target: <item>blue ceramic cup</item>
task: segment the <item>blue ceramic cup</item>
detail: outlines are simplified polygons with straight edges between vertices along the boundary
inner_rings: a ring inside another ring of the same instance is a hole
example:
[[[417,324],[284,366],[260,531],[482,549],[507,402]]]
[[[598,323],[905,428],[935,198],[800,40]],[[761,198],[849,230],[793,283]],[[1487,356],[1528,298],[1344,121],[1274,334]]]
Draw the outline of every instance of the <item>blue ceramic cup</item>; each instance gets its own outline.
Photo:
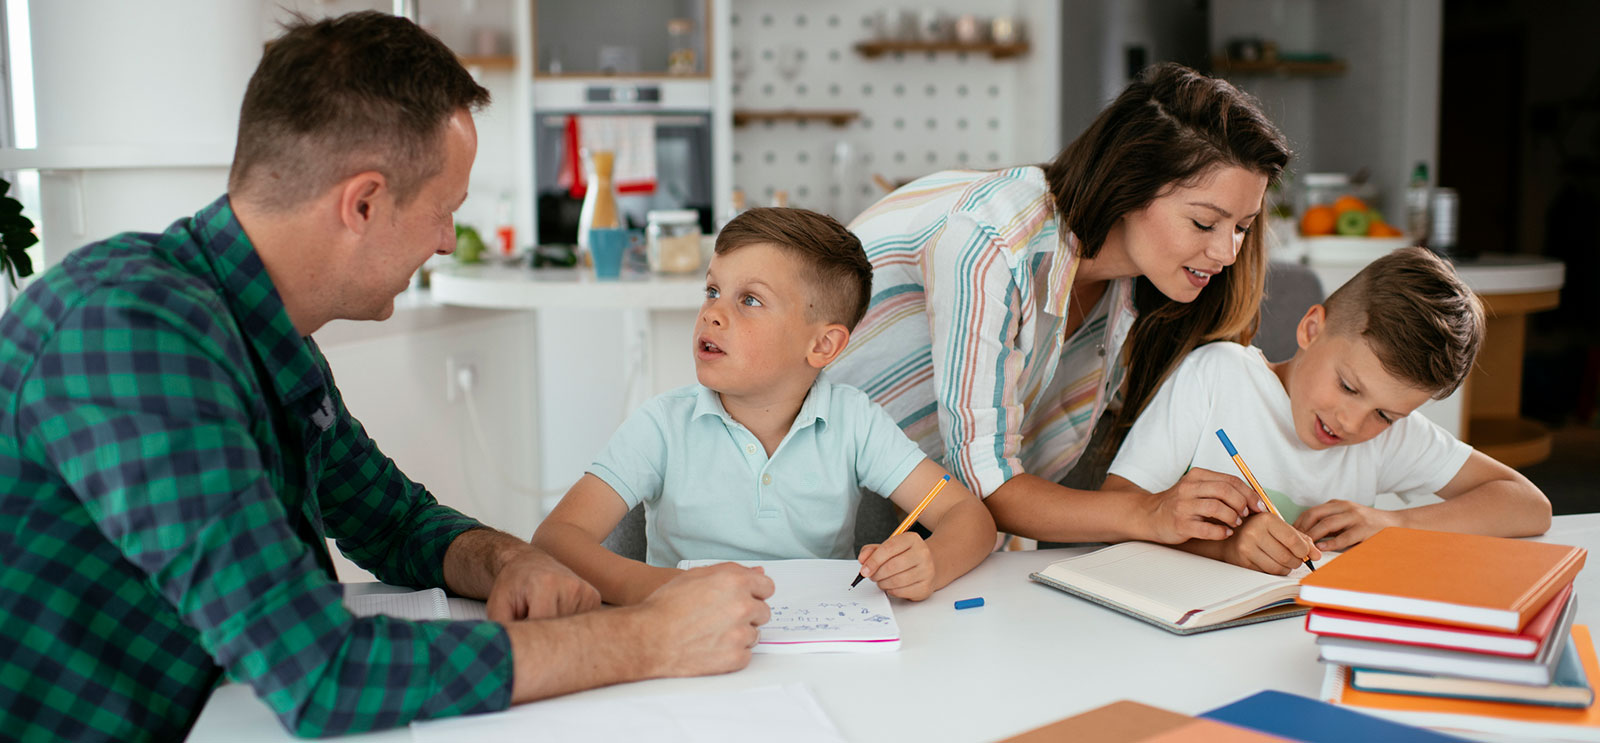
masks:
[[[620,275],[624,256],[631,243],[631,236],[628,230],[620,228],[593,228],[589,234],[589,247],[596,278],[601,279],[617,279]]]

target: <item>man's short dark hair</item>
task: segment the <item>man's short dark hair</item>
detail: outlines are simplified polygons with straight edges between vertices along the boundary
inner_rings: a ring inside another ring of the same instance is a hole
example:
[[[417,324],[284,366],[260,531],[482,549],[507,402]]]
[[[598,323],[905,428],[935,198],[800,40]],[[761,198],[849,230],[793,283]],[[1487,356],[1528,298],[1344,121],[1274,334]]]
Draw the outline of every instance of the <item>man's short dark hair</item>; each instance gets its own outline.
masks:
[[[804,209],[766,207],[747,210],[728,222],[717,236],[715,252],[720,255],[754,244],[772,244],[798,259],[809,271],[804,278],[809,285],[812,299],[809,316],[814,320],[843,324],[852,331],[865,313],[871,298],[872,267],[858,238],[833,217]]]
[[[248,85],[242,105],[235,153],[229,180],[229,192],[270,210],[281,211],[302,204],[349,176],[371,170],[383,174],[398,203],[407,203],[443,166],[442,130],[455,111],[475,111],[489,103],[489,92],[475,82],[448,47],[409,20],[372,10],[315,21],[296,15],[279,38],[269,43]]]
[[[1451,265],[1423,247],[1401,248],[1369,264],[1329,296],[1325,303],[1328,331],[1365,339],[1387,372],[1399,379],[1433,394],[1434,399],[1442,399],[1457,389],[1469,374],[1484,335],[1485,318],[1479,301],[1456,273]]]

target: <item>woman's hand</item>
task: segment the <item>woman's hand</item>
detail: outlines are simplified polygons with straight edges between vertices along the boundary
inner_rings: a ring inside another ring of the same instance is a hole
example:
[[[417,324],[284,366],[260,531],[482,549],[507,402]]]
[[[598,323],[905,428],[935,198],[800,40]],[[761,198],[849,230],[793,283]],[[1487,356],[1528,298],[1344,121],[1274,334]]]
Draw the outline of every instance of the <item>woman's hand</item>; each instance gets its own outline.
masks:
[[[1192,539],[1219,540],[1228,538],[1250,513],[1265,510],[1259,497],[1238,477],[1197,468],[1186,472],[1173,487],[1165,491],[1148,496],[1147,525],[1151,540],[1166,544],[1177,544]]]
[[[1305,510],[1298,516],[1295,526],[1315,541],[1317,547],[1327,550],[1344,550],[1365,540],[1385,527],[1402,525],[1399,512],[1378,509],[1343,500],[1332,500]]]
[[[1229,563],[1277,575],[1286,575],[1309,559],[1320,559],[1321,554],[1308,536],[1271,513],[1259,513],[1248,518],[1232,537],[1222,542],[1222,559]]]

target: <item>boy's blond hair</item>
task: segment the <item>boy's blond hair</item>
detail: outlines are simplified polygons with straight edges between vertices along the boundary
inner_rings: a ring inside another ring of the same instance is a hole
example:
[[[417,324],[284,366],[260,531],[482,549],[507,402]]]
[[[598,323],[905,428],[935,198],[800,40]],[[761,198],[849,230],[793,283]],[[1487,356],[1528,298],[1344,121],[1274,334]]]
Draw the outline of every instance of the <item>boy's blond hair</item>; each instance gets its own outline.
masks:
[[[752,244],[763,243],[774,245],[796,258],[810,270],[804,278],[810,289],[813,307],[808,316],[815,320],[841,324],[852,331],[865,313],[871,298],[872,267],[858,238],[834,218],[805,209],[767,207],[751,209],[730,220],[716,237],[715,253],[721,255]]]
[[[1369,264],[1324,301],[1329,332],[1359,336],[1367,342],[1387,372],[1401,380],[1432,393],[1435,400],[1445,398],[1466,381],[1484,336],[1484,314],[1479,300],[1457,275],[1451,265],[1423,247],[1409,247],[1395,251]]]

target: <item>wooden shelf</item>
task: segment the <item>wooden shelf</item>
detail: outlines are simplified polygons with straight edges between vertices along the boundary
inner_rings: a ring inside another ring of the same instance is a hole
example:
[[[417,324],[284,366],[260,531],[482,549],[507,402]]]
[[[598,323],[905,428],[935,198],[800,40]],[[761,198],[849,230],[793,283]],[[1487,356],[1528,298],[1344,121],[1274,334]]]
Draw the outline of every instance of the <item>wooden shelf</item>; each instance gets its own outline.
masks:
[[[468,55],[459,57],[461,64],[466,67],[476,67],[487,70],[497,70],[508,71],[515,68],[516,58],[511,55],[477,56]]]
[[[747,109],[734,109],[733,114],[733,125],[737,127],[760,121],[794,121],[823,120],[836,127],[846,126],[860,116],[860,112],[856,110],[840,109],[777,109],[769,110]]]
[[[945,42],[901,41],[864,41],[856,44],[855,48],[861,54],[870,59],[889,53],[918,52],[961,52],[979,54],[987,54],[996,60],[1022,56],[1031,49],[1026,41],[1007,43],[967,43],[951,41]]]
[[[1278,60],[1274,61],[1254,61],[1236,60],[1225,57],[1213,57],[1214,72],[1219,75],[1266,75],[1289,76],[1331,76],[1343,74],[1346,70],[1346,64],[1343,60],[1307,61]]]

